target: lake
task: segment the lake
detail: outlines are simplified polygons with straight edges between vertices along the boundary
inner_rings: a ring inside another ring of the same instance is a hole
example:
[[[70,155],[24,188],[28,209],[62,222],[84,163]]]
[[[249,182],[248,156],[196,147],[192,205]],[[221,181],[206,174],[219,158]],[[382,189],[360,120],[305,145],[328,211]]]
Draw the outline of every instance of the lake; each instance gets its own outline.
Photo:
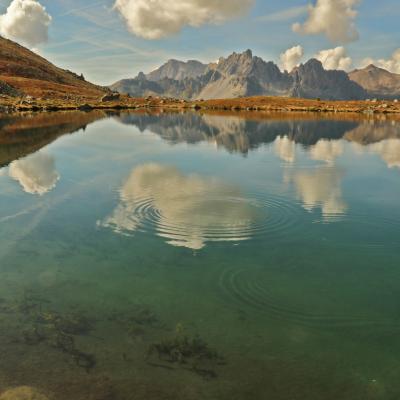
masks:
[[[21,386],[35,387],[49,400],[139,400],[143,399],[228,400],[396,400],[400,398],[400,120],[346,115],[269,114],[247,113],[210,114],[154,112],[118,113],[95,111],[0,116],[0,391]]]

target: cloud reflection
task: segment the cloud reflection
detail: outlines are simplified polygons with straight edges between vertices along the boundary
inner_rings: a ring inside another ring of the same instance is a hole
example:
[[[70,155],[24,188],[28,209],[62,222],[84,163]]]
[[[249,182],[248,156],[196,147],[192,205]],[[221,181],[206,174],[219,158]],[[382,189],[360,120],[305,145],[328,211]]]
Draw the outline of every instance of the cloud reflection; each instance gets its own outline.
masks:
[[[290,139],[286,136],[282,137],[280,136],[278,137],[277,137],[274,144],[275,148],[275,152],[277,155],[279,157],[284,161],[288,163],[294,163],[296,158],[296,142]]]
[[[387,139],[369,146],[371,151],[380,155],[385,162],[389,168],[396,168],[394,167],[400,168],[400,139]]]
[[[12,162],[9,167],[9,176],[20,184],[26,193],[42,195],[52,190],[56,185],[59,179],[59,173],[56,171],[54,157],[44,153],[39,152],[22,159]]]
[[[332,164],[337,158],[343,154],[344,150],[343,142],[336,140],[336,141],[323,139],[318,141],[315,145],[310,148],[310,155],[311,159],[318,161],[323,161]]]
[[[248,199],[244,198],[239,188],[225,184],[218,179],[196,175],[184,175],[175,167],[149,163],[135,168],[123,186],[120,191],[120,203],[109,217],[99,223],[100,226],[111,228],[116,232],[128,234],[136,231],[155,228],[159,236],[166,238],[168,244],[195,249],[202,249],[208,241],[241,241],[251,238],[251,230],[257,218],[257,214],[254,202]]]
[[[344,173],[336,168],[321,168],[313,171],[307,171],[295,172],[288,180],[294,184],[298,196],[301,200],[305,209],[310,212],[317,208],[321,209],[324,219],[328,220],[344,215],[348,207],[342,198],[342,192],[341,185]]]

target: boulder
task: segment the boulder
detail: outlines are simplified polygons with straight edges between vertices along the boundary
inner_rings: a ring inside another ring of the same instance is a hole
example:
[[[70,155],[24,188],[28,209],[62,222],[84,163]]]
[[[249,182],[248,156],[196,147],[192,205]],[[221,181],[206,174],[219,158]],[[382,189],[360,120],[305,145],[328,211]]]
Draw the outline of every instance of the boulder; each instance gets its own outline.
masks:
[[[121,95],[118,93],[110,93],[105,95],[104,95],[101,100],[102,102],[106,102],[117,101],[120,99]]]
[[[18,97],[22,96],[22,92],[21,92],[12,86],[7,83],[3,81],[0,81],[0,94],[12,97]]]
[[[0,395],[0,400],[50,400],[46,396],[41,393],[36,389],[32,387],[26,386],[22,386],[7,390]]]
[[[79,110],[82,111],[88,111],[93,110],[93,107],[90,105],[86,103],[87,104],[84,104],[78,107]]]

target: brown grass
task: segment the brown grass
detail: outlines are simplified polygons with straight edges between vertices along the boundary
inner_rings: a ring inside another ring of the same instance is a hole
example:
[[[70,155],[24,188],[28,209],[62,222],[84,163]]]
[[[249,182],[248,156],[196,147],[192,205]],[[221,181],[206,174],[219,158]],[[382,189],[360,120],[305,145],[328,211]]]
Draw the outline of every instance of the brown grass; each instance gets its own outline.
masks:
[[[0,79],[29,95],[42,98],[64,98],[74,96],[78,96],[84,98],[94,99],[104,94],[105,89],[99,86],[94,85],[81,79],[75,74],[57,67],[38,55],[12,41],[0,37]]]

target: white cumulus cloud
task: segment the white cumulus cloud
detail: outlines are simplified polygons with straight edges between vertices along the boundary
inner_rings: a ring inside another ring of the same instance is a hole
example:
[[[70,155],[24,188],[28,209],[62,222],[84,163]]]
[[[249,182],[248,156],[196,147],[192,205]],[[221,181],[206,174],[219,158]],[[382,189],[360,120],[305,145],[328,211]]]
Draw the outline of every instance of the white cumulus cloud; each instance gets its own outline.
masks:
[[[298,33],[311,35],[322,34],[326,35],[328,39],[335,43],[347,43],[357,40],[359,36],[355,23],[355,19],[358,13],[355,8],[360,2],[360,0],[317,0],[315,5],[310,5],[308,9],[308,19],[302,24],[296,22],[293,26],[293,30]]]
[[[248,11],[254,0],[145,0],[116,0],[115,7],[118,10],[125,20],[129,30],[133,33],[147,39],[158,39],[170,36],[177,33],[186,26],[197,27],[208,23],[217,24],[229,19],[239,16]]]
[[[387,70],[391,72],[400,74],[400,48],[393,53],[391,58],[387,59],[378,59],[376,60],[372,58],[367,58],[363,60],[361,64],[362,64],[361,67],[365,67],[371,64],[377,65],[376,66]]]
[[[51,16],[47,12],[45,7],[35,0],[13,0],[7,9],[6,13],[0,16],[0,34],[6,37],[28,46],[32,48],[42,43],[48,42],[48,32],[49,26],[52,20]]]
[[[332,70],[344,70],[346,71],[350,69],[352,65],[352,58],[347,56],[346,49],[341,46],[332,49],[322,50],[314,57],[321,61],[325,69]]]
[[[302,46],[298,45],[291,48],[287,50],[283,53],[280,55],[281,65],[283,70],[292,71],[294,67],[298,66],[302,59],[304,55],[304,50]]]

